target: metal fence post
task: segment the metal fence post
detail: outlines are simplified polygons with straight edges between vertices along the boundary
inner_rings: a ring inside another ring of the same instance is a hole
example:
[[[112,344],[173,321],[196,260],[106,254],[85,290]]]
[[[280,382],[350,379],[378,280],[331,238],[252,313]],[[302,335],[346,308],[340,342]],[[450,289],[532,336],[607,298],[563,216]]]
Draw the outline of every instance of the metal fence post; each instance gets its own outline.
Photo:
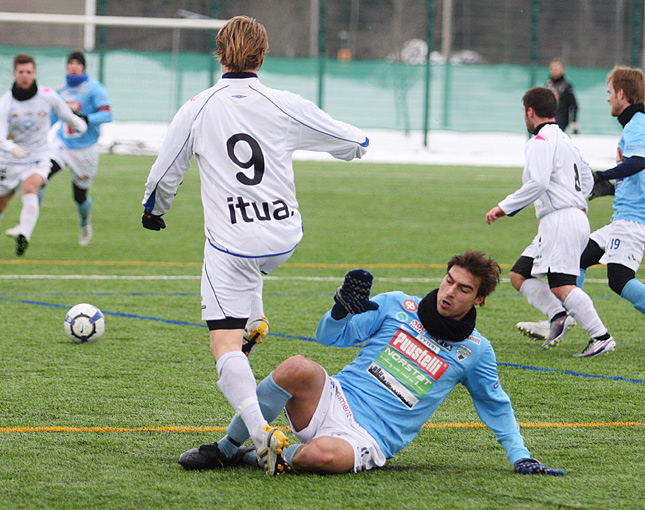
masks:
[[[317,101],[319,108],[323,109],[324,85],[325,64],[326,52],[326,0],[320,0],[319,13],[318,62],[318,101]]]
[[[431,51],[432,53],[433,22],[434,0],[427,0],[427,19],[426,34],[427,50],[425,71],[424,104],[424,139],[423,143],[424,147],[428,147],[429,122],[431,106],[430,101],[431,96],[430,92],[431,88]]]

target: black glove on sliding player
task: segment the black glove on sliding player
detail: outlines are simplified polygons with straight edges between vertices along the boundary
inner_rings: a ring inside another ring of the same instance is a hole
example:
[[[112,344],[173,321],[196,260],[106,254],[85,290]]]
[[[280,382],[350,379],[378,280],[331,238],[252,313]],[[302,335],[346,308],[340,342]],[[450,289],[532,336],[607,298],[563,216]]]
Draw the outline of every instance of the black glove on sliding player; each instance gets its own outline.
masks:
[[[157,231],[167,228],[165,222],[161,216],[154,215],[144,210],[142,217],[142,224],[144,228]]]
[[[348,313],[357,314],[365,312],[369,310],[375,310],[379,308],[378,304],[369,300],[371,287],[373,279],[373,275],[364,270],[357,269],[348,272],[345,277],[343,285],[338,288],[335,294],[334,299],[336,303],[332,309],[332,317],[337,320],[345,317]]]
[[[599,197],[604,196],[610,196],[615,194],[615,188],[614,184],[609,181],[600,181],[598,178],[598,172],[594,171],[593,173],[594,181],[594,185],[591,192],[589,196],[589,201]]]

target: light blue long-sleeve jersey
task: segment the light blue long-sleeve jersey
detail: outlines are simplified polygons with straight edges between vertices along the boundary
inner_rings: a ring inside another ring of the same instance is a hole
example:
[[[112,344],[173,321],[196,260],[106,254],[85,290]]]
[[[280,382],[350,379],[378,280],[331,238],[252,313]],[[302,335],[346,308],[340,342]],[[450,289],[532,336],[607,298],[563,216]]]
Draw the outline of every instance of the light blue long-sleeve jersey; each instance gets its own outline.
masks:
[[[71,132],[66,124],[62,122],[56,136],[61,139],[66,146],[71,149],[77,149],[89,147],[97,143],[100,133],[100,124],[113,121],[113,113],[109,110],[100,110],[101,107],[112,106],[106,90],[101,83],[93,79],[89,79],[72,88],[66,82],[57,88],[58,93],[74,112],[78,112],[87,117],[88,121],[88,130],[82,135],[77,135]],[[57,115],[52,112],[51,119],[52,126],[58,119]]]
[[[641,171],[633,175],[615,180],[615,195],[613,205],[615,211],[611,221],[622,220],[634,221],[645,225],[645,172]],[[634,156],[645,157],[645,113],[637,112],[625,126],[618,147],[618,160]]]
[[[399,292],[388,292],[372,298],[379,304],[379,309],[334,320],[329,312],[322,317],[316,332],[316,340],[321,344],[338,347],[361,346],[361,350],[354,360],[333,377],[340,382],[356,421],[374,437],[386,457],[391,458],[414,439],[428,419],[458,383],[463,384],[469,392],[480,418],[496,435],[498,441],[505,449],[511,463],[530,456],[524,442],[508,395],[503,391],[498,376],[495,354],[489,341],[474,330],[468,338],[459,342],[451,342],[431,336],[421,324],[418,312],[420,298]]]

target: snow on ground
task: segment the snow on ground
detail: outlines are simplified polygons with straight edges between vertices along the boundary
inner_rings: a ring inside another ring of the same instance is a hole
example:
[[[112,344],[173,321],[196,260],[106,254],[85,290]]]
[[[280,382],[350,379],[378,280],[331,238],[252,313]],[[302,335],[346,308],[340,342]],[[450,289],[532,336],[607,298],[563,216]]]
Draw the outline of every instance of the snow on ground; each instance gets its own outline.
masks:
[[[522,167],[524,163],[524,146],[528,138],[526,135],[510,133],[467,133],[440,131],[431,131],[428,135],[428,147],[423,146],[423,132],[413,132],[407,135],[401,132],[381,130],[365,130],[370,140],[370,149],[361,161],[365,163],[374,162],[482,166],[495,166]],[[142,154],[157,154],[167,132],[168,125],[164,123],[149,123],[123,122],[103,124],[99,146],[103,152]],[[616,145],[620,136],[580,135],[573,135],[573,139],[584,157],[595,170],[602,170],[615,166]],[[294,159],[332,161],[332,157],[325,153],[303,152],[299,151],[294,154]]]

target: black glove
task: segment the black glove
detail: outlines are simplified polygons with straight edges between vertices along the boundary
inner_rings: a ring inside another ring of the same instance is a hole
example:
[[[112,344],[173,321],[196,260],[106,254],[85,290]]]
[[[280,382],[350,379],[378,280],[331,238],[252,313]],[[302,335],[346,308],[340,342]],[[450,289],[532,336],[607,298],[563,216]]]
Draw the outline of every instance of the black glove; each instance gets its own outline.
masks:
[[[73,113],[78,117],[84,120],[86,124],[89,124],[88,119],[88,117],[79,112],[74,111]]]
[[[615,188],[614,184],[609,181],[605,180],[599,180],[599,172],[593,171],[594,185],[591,192],[589,196],[589,201],[599,197],[604,196],[609,196],[615,194]]]
[[[144,210],[142,217],[142,224],[144,228],[157,231],[167,228],[165,222],[161,216],[154,215]]]
[[[336,303],[332,310],[332,315],[334,319],[339,319],[349,314],[357,314],[365,312],[369,310],[375,310],[379,308],[378,304],[369,300],[373,277],[368,271],[357,269],[348,272],[345,277],[343,285],[337,289],[334,298]]]
[[[551,469],[541,464],[537,459],[525,458],[517,461],[513,464],[515,472],[522,474],[543,474],[555,476],[564,476],[565,472],[561,470]]]

